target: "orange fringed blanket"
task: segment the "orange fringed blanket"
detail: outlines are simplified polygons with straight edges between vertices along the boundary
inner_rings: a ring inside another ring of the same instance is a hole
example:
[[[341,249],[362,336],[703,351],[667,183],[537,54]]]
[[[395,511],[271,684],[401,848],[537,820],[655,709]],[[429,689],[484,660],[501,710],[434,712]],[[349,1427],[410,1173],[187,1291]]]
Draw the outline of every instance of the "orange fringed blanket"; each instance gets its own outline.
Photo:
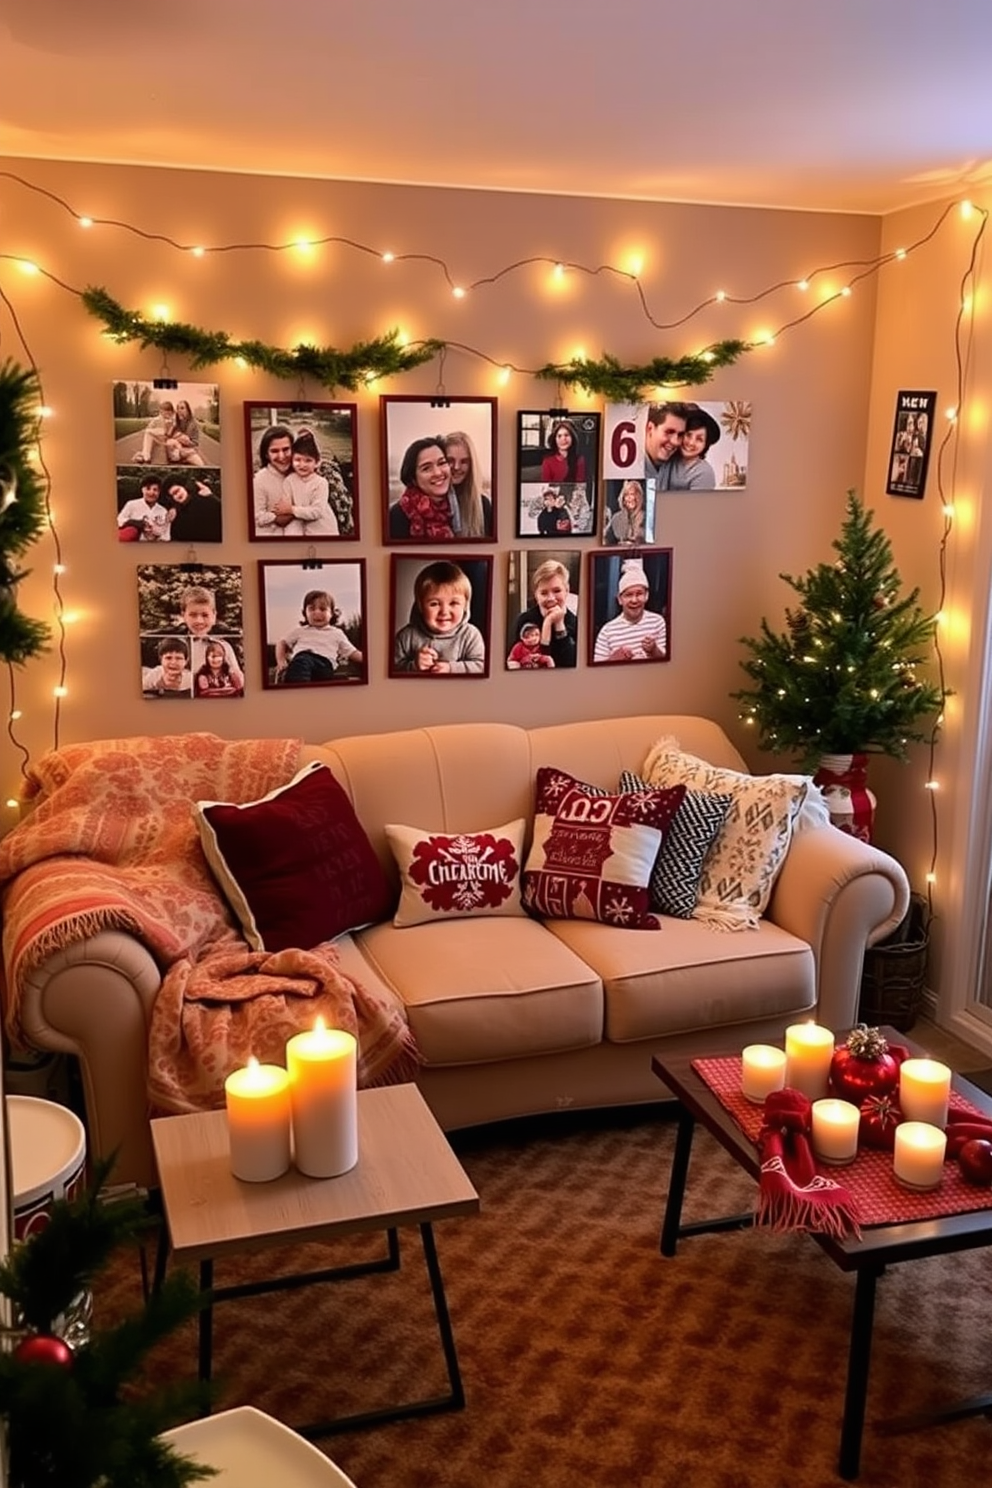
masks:
[[[29,772],[27,798],[43,797],[33,812],[0,843],[0,885],[3,889],[6,1031],[14,1044],[23,1043],[20,1015],[25,980],[49,955],[101,930],[119,929],[137,937],[152,953],[165,975],[150,1020],[150,1099],[159,1110],[188,1111],[222,1104],[224,1077],[250,1054],[280,1063],[288,1036],[312,1025],[317,1013],[360,1038],[359,1083],[372,1084],[411,1077],[417,1063],[414,1042],[402,1014],[340,971],[333,945],[273,954],[250,951],[238,934],[202,854],[191,810],[192,800],[219,799],[237,803],[255,799],[292,778],[301,745],[294,739],[227,741],[206,733],[156,738],[142,737],[69,746],[44,755]]]

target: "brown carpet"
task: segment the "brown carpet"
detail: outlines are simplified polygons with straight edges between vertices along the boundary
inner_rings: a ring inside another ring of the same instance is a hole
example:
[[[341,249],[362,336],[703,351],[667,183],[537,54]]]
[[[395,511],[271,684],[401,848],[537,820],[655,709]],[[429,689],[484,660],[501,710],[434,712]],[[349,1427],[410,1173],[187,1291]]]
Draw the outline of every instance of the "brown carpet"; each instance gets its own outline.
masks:
[[[363,1488],[735,1488],[828,1488],[834,1486],[854,1280],[836,1269],[809,1238],[749,1230],[686,1240],[673,1260],[659,1256],[658,1233],[675,1128],[655,1115],[615,1113],[464,1134],[453,1142],[482,1199],[480,1216],[438,1224],[435,1230],[468,1401],[466,1410],[327,1438],[319,1445]],[[444,1391],[446,1384],[417,1231],[404,1231],[400,1273],[222,1304],[215,1313],[216,1408],[251,1403],[290,1424]],[[992,1312],[987,1251],[892,1267],[880,1281],[861,1481],[876,1488],[987,1483],[992,1452],[992,1423],[980,1417],[894,1438],[879,1434],[873,1422],[992,1390]],[[714,1142],[699,1134],[684,1218],[730,1212],[751,1205],[753,1186]],[[379,1244],[363,1238],[334,1250],[305,1247],[217,1267],[216,1284],[359,1258]],[[129,1253],[97,1285],[98,1317],[109,1318],[140,1300],[138,1267]],[[162,1345],[154,1364],[159,1381],[195,1371],[195,1339],[191,1326]]]

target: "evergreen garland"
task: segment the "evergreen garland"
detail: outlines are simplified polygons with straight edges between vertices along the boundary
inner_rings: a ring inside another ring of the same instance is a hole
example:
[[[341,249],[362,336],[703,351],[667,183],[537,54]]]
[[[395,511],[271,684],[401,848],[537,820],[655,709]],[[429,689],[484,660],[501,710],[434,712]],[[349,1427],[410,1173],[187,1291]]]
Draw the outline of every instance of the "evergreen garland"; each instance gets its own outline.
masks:
[[[19,1356],[17,1350],[0,1352],[0,1410],[8,1429],[11,1488],[177,1488],[214,1475],[215,1470],[183,1456],[159,1436],[163,1430],[200,1411],[205,1402],[203,1387],[172,1388],[134,1397],[131,1390],[148,1350],[201,1308],[201,1297],[188,1274],[176,1271],[148,1301],[142,1312],[105,1331],[92,1331],[89,1341],[74,1351],[68,1366]],[[13,1248],[0,1266],[0,1293],[11,1302],[18,1324],[10,1339],[53,1336],[59,1317],[91,1282],[121,1243],[134,1238],[146,1220],[146,1211],[140,1199],[102,1203],[98,1195],[110,1171],[110,1161],[94,1165],[94,1175],[86,1191],[74,1200],[54,1202],[48,1226]]]
[[[39,432],[41,392],[37,374],[8,359],[0,367],[0,660],[20,665],[46,648],[49,637],[48,626],[23,614],[17,606],[16,586],[30,571],[17,568],[15,560],[39,537],[46,520],[44,484],[29,459],[29,450],[36,444]]]
[[[929,661],[937,619],[918,608],[919,589],[901,596],[901,579],[892,562],[891,546],[885,534],[872,526],[872,514],[850,490],[841,536],[832,543],[839,560],[820,564],[802,577],[780,574],[803,601],[798,611],[786,610],[787,631],[776,635],[763,617],[759,638],[741,638],[751,656],[740,663],[753,685],[730,694],[745,706],[740,717],[759,726],[759,747],[801,756],[804,765],[812,765],[822,753],[879,753],[906,760],[909,741],[921,742],[927,737],[916,725],[942,708],[945,695],[939,686],[917,677],[915,669]]]
[[[751,344],[740,340],[726,340],[712,344],[701,353],[676,359],[656,358],[646,364],[625,366],[607,352],[600,361],[577,359],[565,364],[548,364],[534,372],[537,378],[584,389],[589,394],[602,396],[611,402],[641,403],[654,388],[668,386],[698,386],[710,380],[715,369],[730,365],[751,348]]]

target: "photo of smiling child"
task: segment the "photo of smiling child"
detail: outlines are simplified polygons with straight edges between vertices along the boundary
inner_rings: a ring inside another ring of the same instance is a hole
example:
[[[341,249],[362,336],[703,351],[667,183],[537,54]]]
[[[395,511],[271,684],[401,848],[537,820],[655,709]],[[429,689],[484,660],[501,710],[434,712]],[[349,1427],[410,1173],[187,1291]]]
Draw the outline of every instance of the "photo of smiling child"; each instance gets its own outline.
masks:
[[[592,555],[592,633],[594,637],[590,659],[591,664],[610,664],[669,660],[670,656],[669,634],[671,550],[644,550],[635,557],[624,558],[617,555]]]
[[[459,558],[451,560],[393,559],[393,600],[394,638],[390,675],[442,676],[447,675],[488,676],[487,634],[492,560]],[[407,623],[396,629],[396,618],[404,612],[404,599],[410,592]]]
[[[245,689],[242,618],[242,571],[235,565],[197,565],[193,573],[188,565],[144,565],[137,567],[139,626],[143,695],[181,694],[200,699],[241,698]],[[167,659],[159,653],[162,643],[175,641],[185,654],[181,669],[178,665],[176,648]],[[159,672],[168,662],[171,673],[169,685],[162,687]]]
[[[360,559],[323,562],[316,573],[312,564],[281,560],[260,564],[264,641],[263,685],[285,687],[367,683],[365,631],[365,563]]]

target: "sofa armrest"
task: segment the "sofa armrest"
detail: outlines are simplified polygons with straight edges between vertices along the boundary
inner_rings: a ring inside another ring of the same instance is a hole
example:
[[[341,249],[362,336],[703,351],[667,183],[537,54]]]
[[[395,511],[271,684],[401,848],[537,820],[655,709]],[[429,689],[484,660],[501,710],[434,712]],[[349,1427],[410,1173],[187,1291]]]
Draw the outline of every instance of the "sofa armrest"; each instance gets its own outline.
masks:
[[[116,1150],[117,1160],[109,1181],[113,1184],[134,1182],[143,1188],[157,1184],[150,1135],[147,1089],[148,1025],[161,977],[154,959],[137,940],[122,932],[105,931],[52,954],[26,978],[20,1021],[25,1039],[35,1048],[71,1054],[78,1058],[85,1102],[88,1148],[90,1156],[108,1156]]]
[[[831,1030],[846,1029],[856,1022],[865,949],[896,929],[909,909],[910,887],[904,868],[888,854],[831,826],[796,834],[776,883],[767,916],[777,925],[812,945],[817,969],[817,1020]]]

